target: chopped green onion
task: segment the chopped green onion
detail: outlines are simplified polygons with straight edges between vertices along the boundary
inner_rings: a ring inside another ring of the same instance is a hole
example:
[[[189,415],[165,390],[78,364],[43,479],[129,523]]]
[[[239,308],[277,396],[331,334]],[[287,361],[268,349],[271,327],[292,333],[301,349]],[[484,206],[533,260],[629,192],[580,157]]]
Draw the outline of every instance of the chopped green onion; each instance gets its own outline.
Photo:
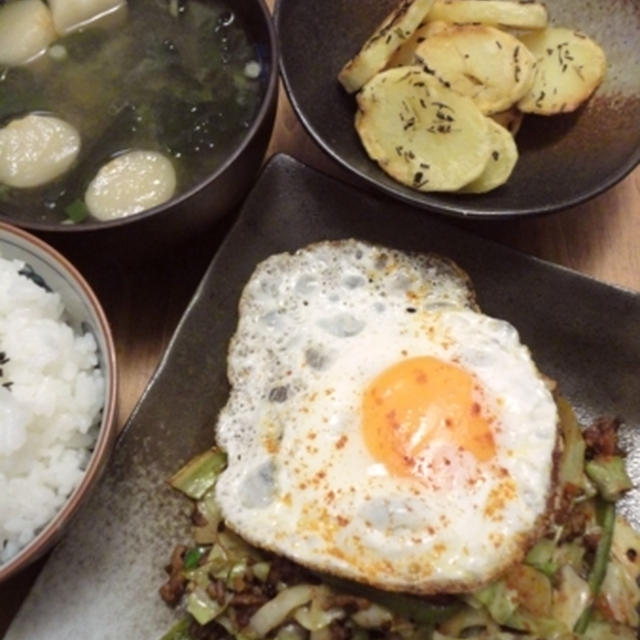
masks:
[[[588,580],[589,586],[593,600],[598,594],[606,573],[611,547],[615,522],[615,505],[611,502],[604,502],[602,513],[602,531],[598,543],[592,568]],[[584,633],[588,627],[591,615],[592,607],[592,603],[583,611],[574,628],[575,633]]]
[[[542,538],[535,546],[530,549],[525,558],[525,563],[537,569],[546,575],[550,577],[554,575],[558,568],[558,563],[554,561],[554,555],[556,551],[556,546],[554,542],[547,538]]]
[[[559,467],[559,480],[562,485],[569,484],[580,488],[583,484],[584,458],[586,446],[581,430],[572,407],[564,397],[558,397],[557,402],[561,430],[564,440],[564,446]]]
[[[200,560],[207,550],[201,547],[200,547],[190,549],[186,552],[183,565],[185,570],[189,570],[194,569],[199,565]]]
[[[588,476],[595,484],[600,495],[607,501],[614,501],[618,499],[622,493],[631,489],[632,485],[631,481],[627,473],[624,459],[619,456],[602,456],[586,462],[585,469]]]
[[[210,597],[203,588],[198,587],[188,595],[186,611],[193,616],[200,625],[205,625],[215,618],[226,609],[226,604],[221,605]]]
[[[65,212],[68,218],[74,222],[81,222],[86,219],[90,215],[87,206],[83,200],[77,199],[72,202],[72,203],[65,207]]]
[[[193,458],[175,474],[171,477],[170,482],[171,486],[195,500],[201,499],[209,489],[213,487],[217,481],[217,478],[226,466],[226,454],[221,450],[215,447]]]

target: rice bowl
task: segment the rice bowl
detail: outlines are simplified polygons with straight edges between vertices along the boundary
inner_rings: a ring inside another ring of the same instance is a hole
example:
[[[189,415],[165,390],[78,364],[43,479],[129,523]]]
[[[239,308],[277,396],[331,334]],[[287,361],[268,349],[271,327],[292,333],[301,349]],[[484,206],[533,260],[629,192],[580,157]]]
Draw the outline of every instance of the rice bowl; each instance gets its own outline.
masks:
[[[104,466],[115,435],[115,363],[113,344],[105,317],[93,293],[77,271],[61,256],[45,244],[25,233],[0,224],[0,580],[46,550],[55,540]]]

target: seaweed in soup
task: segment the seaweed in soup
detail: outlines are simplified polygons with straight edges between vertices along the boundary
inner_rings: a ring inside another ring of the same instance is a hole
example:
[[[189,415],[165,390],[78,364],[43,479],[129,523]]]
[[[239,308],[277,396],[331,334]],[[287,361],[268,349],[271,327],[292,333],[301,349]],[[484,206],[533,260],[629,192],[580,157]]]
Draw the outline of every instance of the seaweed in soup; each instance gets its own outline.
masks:
[[[4,209],[15,214],[25,207],[40,210],[42,220],[51,221],[70,219],[77,222],[88,214],[82,205],[85,187],[99,167],[118,154],[136,148],[162,152],[170,157],[178,178],[177,194],[205,179],[242,139],[259,108],[265,89],[265,70],[258,74],[246,73],[249,66],[260,69],[260,55],[241,16],[225,0],[203,1],[129,0],[126,18],[116,25],[97,23],[57,41],[37,65],[0,72],[0,125],[16,116],[35,111],[50,112],[74,125],[81,132],[82,148],[75,166],[61,178],[40,188],[16,189],[0,185],[0,200]]]

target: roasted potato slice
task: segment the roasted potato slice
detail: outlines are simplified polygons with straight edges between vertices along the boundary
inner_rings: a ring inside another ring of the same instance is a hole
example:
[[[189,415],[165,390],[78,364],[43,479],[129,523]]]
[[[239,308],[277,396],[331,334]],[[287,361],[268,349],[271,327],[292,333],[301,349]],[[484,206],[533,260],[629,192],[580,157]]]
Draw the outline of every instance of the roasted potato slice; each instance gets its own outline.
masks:
[[[377,28],[373,34],[364,44],[357,55],[346,63],[338,75],[338,79],[345,89],[350,93],[357,91],[379,71],[383,69],[393,54],[414,32],[424,19],[435,0],[402,0],[399,4],[385,19]]]
[[[515,2],[507,0],[436,0],[428,15],[428,20],[441,20],[449,23],[464,24],[477,23],[523,29],[541,29],[547,26],[548,14],[544,5],[534,2]]]
[[[536,70],[532,86],[518,103],[519,109],[525,112],[543,115],[571,112],[587,100],[603,79],[606,68],[606,59],[603,50],[592,40],[581,32],[565,28],[553,27],[538,33],[527,34],[521,37],[522,43],[536,56]]]
[[[415,65],[421,62],[416,56],[416,47],[427,38],[435,34],[448,28],[450,25],[442,21],[426,21],[421,24],[409,39],[402,44],[394,53],[387,64],[387,68],[402,66]]]
[[[490,158],[480,176],[462,188],[460,192],[469,193],[483,193],[493,190],[506,182],[511,174],[519,157],[517,148],[512,135],[508,130],[490,118],[487,118],[488,129],[491,148]]]
[[[524,116],[524,114],[516,107],[514,106],[507,110],[491,114],[490,118],[506,129],[515,137],[520,129]]]
[[[520,99],[529,89],[533,80],[535,58],[519,40],[510,34],[493,27],[484,25],[455,25],[432,35],[417,45],[415,54],[427,72],[433,74],[445,85],[473,99],[484,114],[490,114],[505,110]]]
[[[388,174],[400,182],[421,191],[449,191],[456,190],[474,180],[484,171],[492,150],[489,134],[489,122],[470,99],[444,87],[435,77],[416,67],[399,67],[378,73],[357,95],[358,109],[355,120],[356,129],[368,154]]]

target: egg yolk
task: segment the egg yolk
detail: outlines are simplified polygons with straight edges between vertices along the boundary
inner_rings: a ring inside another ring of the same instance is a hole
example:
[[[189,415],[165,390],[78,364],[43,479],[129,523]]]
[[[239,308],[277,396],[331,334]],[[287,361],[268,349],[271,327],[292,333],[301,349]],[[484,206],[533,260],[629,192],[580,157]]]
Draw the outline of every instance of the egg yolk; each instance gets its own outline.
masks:
[[[414,476],[428,473],[428,469],[422,469],[421,459],[430,446],[444,443],[472,454],[478,462],[487,462],[494,456],[496,447],[491,426],[492,419],[482,401],[482,390],[477,380],[460,366],[427,355],[408,359],[395,364],[378,375],[364,392],[362,426],[365,443],[374,458],[385,465],[389,473],[398,476]]]

